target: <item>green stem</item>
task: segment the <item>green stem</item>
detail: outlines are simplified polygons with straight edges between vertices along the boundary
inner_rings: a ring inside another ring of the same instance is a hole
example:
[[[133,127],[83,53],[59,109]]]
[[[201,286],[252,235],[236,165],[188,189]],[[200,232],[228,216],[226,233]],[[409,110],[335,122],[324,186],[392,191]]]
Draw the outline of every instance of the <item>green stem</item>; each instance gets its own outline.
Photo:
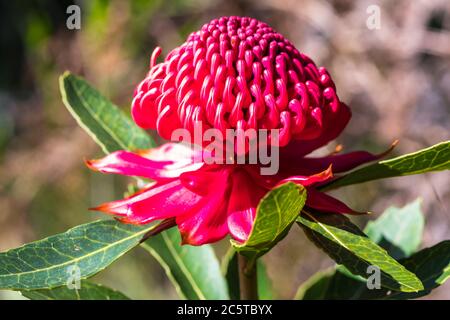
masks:
[[[239,278],[240,290],[240,296],[241,300],[258,300],[257,276],[257,272],[256,261],[251,261],[246,257],[238,253]]]

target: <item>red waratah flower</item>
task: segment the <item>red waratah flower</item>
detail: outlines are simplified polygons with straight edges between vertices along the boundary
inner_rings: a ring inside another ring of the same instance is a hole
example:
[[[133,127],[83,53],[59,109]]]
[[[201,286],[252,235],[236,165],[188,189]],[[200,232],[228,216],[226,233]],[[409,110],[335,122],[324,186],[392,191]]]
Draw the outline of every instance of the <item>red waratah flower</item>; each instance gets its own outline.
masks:
[[[135,122],[144,129],[156,129],[160,136],[170,140],[174,130],[183,128],[193,133],[196,123],[201,123],[203,130],[214,128],[223,132],[227,129],[279,129],[280,170],[277,174],[269,176],[260,175],[260,164],[207,164],[202,162],[202,152],[178,143],[168,143],[158,148],[137,153],[122,151],[115,152],[102,159],[87,161],[88,167],[103,172],[148,178],[155,181],[139,192],[125,199],[104,204],[94,209],[116,215],[122,222],[144,224],[157,220],[173,218],[181,232],[183,244],[199,245],[220,240],[229,234],[238,241],[245,241],[250,233],[259,201],[270,189],[289,180],[307,188],[307,207],[325,212],[353,214],[353,210],[338,200],[315,189],[317,185],[332,179],[332,172],[344,172],[381,156],[361,151],[319,158],[305,157],[312,151],[325,145],[339,135],[351,117],[350,109],[338,99],[334,83],[325,68],[316,66],[310,58],[296,49],[293,44],[266,24],[248,17],[223,17],[207,23],[198,31],[191,34],[185,43],[171,51],[162,63],[155,63],[161,48],[156,48],[151,57],[150,70],[147,76],[136,88],[132,105],[132,115]]]

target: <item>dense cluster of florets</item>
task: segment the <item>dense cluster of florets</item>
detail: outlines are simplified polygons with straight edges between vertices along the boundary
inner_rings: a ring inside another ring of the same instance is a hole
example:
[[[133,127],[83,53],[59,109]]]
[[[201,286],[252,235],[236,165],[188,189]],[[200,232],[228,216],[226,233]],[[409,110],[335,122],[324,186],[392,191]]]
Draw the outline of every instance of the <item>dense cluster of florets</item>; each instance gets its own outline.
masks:
[[[318,138],[326,128],[326,122],[332,122],[342,104],[336,94],[335,86],[326,69],[322,67],[318,68],[310,58],[296,49],[293,44],[266,24],[255,19],[244,17],[222,17],[206,24],[198,31],[191,34],[185,43],[171,51],[162,63],[156,64],[156,60],[162,49],[158,48],[152,54],[150,71],[147,76],[136,89],[132,106],[132,114],[137,124],[146,129],[157,129],[160,136],[168,140],[175,129],[184,128],[193,133],[195,121],[201,121],[203,130],[216,128],[224,132],[228,129],[279,129],[279,145],[284,146],[292,140],[310,140]]]

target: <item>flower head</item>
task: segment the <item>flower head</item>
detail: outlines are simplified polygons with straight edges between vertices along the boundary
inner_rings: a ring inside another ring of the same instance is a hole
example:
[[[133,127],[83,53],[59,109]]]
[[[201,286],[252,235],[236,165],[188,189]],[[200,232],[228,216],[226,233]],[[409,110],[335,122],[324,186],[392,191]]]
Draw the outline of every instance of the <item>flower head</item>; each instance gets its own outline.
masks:
[[[193,131],[195,122],[201,121],[203,130],[214,128],[224,131],[228,129],[279,129],[279,146],[285,146],[292,140],[303,140],[318,147],[334,138],[337,134],[330,135],[331,131],[341,132],[350,117],[349,109],[337,98],[335,85],[326,69],[322,67],[318,68],[310,58],[298,51],[292,43],[265,23],[248,17],[222,17],[206,24],[198,31],[192,33],[185,43],[171,51],[162,63],[156,64],[156,59],[162,50],[156,47],[151,59],[151,68],[147,76],[136,89],[132,106],[132,115],[137,124],[146,129],[156,129],[163,138],[170,140],[173,131],[182,128]]]
[[[294,47],[292,43],[264,23],[248,17],[222,17],[204,25],[200,31],[192,33],[184,44],[170,52],[163,63],[156,64],[156,59],[161,51],[158,47],[151,56],[151,69],[146,78],[136,88],[132,105],[132,117],[138,125],[147,129],[156,129],[163,138],[170,139],[173,131],[182,128],[193,131],[195,122],[199,121],[204,129],[214,128],[222,131],[228,129],[279,129],[280,171],[267,177],[260,173],[260,164],[210,164],[202,161],[203,150],[174,143],[168,143],[156,149],[138,152],[118,151],[98,160],[87,161],[88,167],[101,172],[143,177],[154,180],[142,190],[128,198],[104,204],[94,209],[109,213],[128,223],[143,224],[162,219],[174,219],[185,243],[196,245],[217,241],[228,235],[239,241],[246,241],[251,231],[258,203],[266,193],[279,184],[290,181],[304,186],[307,190],[306,207],[324,212],[352,214],[356,212],[338,200],[317,190],[317,186],[333,178],[333,173],[345,172],[361,164],[383,156],[360,151],[317,158],[304,156],[338,136],[350,119],[350,110],[337,96],[334,84],[325,68],[317,68],[313,61]]]

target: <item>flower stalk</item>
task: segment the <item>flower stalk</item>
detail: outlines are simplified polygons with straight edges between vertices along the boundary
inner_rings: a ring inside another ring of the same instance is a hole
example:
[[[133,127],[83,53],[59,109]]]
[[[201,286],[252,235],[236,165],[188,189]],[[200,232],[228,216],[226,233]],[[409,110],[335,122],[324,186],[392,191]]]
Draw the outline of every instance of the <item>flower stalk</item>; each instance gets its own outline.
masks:
[[[256,261],[252,261],[252,260],[239,253],[238,254],[239,281],[240,289],[240,296],[241,300],[258,300],[258,295],[257,272],[257,266]]]

